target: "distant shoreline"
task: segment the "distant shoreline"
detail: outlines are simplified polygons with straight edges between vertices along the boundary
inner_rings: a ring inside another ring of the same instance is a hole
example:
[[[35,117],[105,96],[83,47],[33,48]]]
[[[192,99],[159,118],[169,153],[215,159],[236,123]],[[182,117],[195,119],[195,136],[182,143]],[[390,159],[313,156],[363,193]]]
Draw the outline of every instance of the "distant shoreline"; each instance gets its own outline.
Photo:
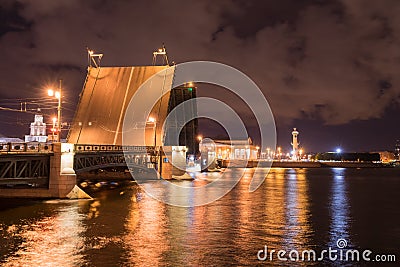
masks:
[[[271,161],[249,161],[247,167],[261,167],[284,168],[336,168],[334,167],[343,168],[382,168],[393,167],[393,165],[386,164],[382,163],[368,162],[357,162],[335,161],[273,161],[271,166]],[[234,167],[235,165],[239,165],[243,166],[243,161],[231,161],[231,167]],[[229,163],[229,160],[224,160],[221,167],[227,167]]]

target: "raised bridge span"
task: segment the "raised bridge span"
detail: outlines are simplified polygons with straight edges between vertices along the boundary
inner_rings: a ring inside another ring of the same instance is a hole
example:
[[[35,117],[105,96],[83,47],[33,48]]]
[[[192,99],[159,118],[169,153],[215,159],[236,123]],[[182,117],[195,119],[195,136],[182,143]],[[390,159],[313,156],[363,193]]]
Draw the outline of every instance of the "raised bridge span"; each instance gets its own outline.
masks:
[[[150,116],[156,120],[156,134],[157,144],[161,144],[162,140],[161,135],[161,127],[167,115],[168,110],[168,106],[175,68],[167,66],[137,66],[135,67],[111,67],[89,68],[72,125],[67,138],[68,143],[78,144],[122,145],[122,132],[123,120],[130,100],[144,82],[154,75],[161,72],[163,76],[152,79],[152,86],[146,89],[151,90],[158,95],[164,95],[156,105]],[[142,121],[137,122],[139,127],[143,127],[146,131],[146,136],[152,137],[154,132],[154,126],[146,123],[149,118],[143,117]],[[129,144],[125,139],[125,144],[135,146],[141,144],[132,139]],[[152,144],[154,138],[149,138],[145,143]]]
[[[174,154],[171,148],[169,152],[161,151],[156,145],[164,144],[162,127],[169,111],[186,99],[196,97],[196,90],[172,89],[175,67],[165,66],[131,66],[129,67],[89,67],[71,127],[67,137],[67,144],[54,143],[50,144],[32,143],[8,144],[0,144],[0,196],[45,197],[64,197],[76,183],[76,173],[101,168],[130,165],[141,171],[154,170],[155,166],[160,173],[165,172],[162,177],[170,177],[173,169],[169,164],[165,153]],[[152,125],[148,123],[148,116],[135,123],[145,131],[145,143],[154,146],[144,146],[133,138],[122,143],[123,120],[130,100],[144,82],[154,75],[156,77],[149,88],[150,93],[162,96],[151,111],[150,116],[157,122]],[[196,140],[197,122],[191,122],[190,131],[185,131],[184,140]],[[18,187],[27,185],[33,188],[17,190]],[[196,112],[196,108],[191,107],[190,112]],[[179,148],[180,152],[186,152],[185,148]],[[179,159],[182,165],[185,157]],[[164,161],[165,168],[161,169]],[[16,189],[11,191],[7,189]]]

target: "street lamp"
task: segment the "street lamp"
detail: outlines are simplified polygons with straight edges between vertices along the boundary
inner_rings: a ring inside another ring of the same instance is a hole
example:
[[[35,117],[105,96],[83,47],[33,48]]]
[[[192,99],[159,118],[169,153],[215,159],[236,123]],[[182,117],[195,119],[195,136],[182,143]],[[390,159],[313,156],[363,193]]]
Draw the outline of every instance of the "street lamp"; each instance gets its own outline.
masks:
[[[156,149],[156,123],[157,123],[155,118],[153,117],[149,117],[148,122],[149,123],[153,123],[154,127],[153,125],[154,131],[154,149]]]
[[[54,91],[53,89],[48,89],[48,95],[51,97],[55,97],[57,100],[58,98],[57,115],[57,131],[58,133],[57,138],[57,142],[60,142],[61,138],[61,110],[62,86],[62,80],[59,81],[59,86],[58,91]],[[54,123],[54,120],[53,121]]]
[[[54,117],[52,120],[53,124],[53,126],[51,130],[52,132],[52,140],[54,143],[55,135],[56,128],[55,128],[56,126],[57,118]]]

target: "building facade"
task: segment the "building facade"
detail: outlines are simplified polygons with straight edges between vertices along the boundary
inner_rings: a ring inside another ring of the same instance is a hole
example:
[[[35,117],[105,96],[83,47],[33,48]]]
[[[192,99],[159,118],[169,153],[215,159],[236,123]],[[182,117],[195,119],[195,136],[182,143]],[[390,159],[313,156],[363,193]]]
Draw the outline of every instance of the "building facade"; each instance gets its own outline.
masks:
[[[258,159],[259,147],[253,145],[251,138],[246,139],[248,140],[219,140],[203,139],[200,143],[200,150],[202,153],[202,155],[208,155],[209,161],[214,158],[214,159],[227,160],[254,160]]]
[[[47,142],[46,127],[46,123],[43,122],[43,115],[37,114],[36,114],[34,118],[34,122],[31,123],[30,128],[30,135],[25,135],[25,142]]]

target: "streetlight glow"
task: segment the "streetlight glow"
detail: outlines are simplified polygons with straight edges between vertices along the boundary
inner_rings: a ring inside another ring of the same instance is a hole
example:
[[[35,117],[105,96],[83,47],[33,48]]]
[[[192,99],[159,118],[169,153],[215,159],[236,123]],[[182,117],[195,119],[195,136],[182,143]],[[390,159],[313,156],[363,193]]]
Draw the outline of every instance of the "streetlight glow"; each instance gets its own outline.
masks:
[[[57,112],[57,119],[53,118],[53,129],[55,125],[55,122],[57,122],[57,127],[56,129],[58,133],[57,138],[57,142],[60,142],[61,140],[61,107],[62,103],[61,101],[62,95],[61,90],[62,92],[62,80],[60,80],[59,85],[58,91],[54,91],[53,89],[49,89],[47,90],[48,96],[57,98],[58,99]],[[54,135],[53,137],[53,142],[54,140]]]
[[[154,147],[156,147],[157,137],[157,122],[155,118],[153,117],[149,117],[147,121],[147,123],[151,123],[153,124],[154,134]]]

